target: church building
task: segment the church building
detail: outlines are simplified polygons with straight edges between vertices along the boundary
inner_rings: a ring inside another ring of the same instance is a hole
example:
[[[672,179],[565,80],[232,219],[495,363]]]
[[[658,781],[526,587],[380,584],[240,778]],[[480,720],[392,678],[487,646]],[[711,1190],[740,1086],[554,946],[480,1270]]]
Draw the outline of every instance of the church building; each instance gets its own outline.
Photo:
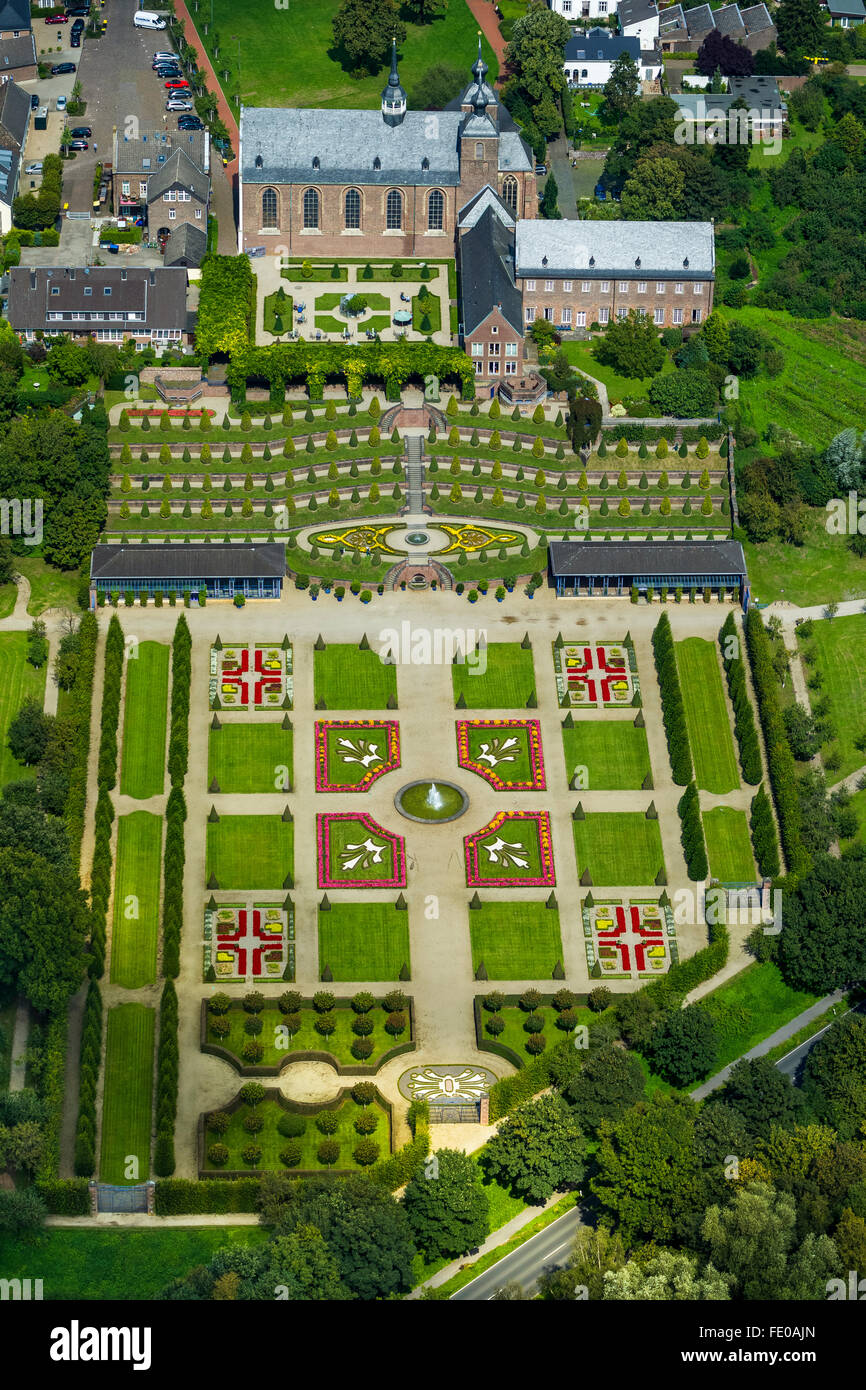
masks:
[[[240,191],[239,252],[259,247],[295,258],[342,258],[429,259],[453,257],[461,210],[485,188],[492,189],[515,219],[535,218],[538,204],[533,153],[487,80],[479,37],[478,57],[472,68],[473,82],[442,111],[411,111],[399,77],[395,42],[388,81],[378,111],[307,108],[242,108],[240,119]]]

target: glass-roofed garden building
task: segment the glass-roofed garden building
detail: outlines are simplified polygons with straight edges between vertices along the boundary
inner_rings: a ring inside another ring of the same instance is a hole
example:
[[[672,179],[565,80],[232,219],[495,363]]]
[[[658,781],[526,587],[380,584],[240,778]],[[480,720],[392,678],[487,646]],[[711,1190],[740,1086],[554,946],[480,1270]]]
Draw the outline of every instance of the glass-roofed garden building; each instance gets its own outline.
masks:
[[[645,541],[641,542],[571,541],[551,542],[549,546],[549,577],[558,597],[629,596],[633,587],[642,594],[651,589],[703,590],[736,592],[745,608],[748,604],[748,577],[741,543],[733,540]]]

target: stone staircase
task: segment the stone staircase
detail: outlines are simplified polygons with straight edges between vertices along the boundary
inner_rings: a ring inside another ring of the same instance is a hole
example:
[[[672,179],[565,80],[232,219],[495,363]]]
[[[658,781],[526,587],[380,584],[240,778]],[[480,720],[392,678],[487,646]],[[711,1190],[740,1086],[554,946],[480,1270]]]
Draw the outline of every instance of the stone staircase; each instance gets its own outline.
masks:
[[[424,509],[424,468],[422,460],[423,454],[423,441],[420,436],[414,435],[404,439],[406,456],[405,475],[407,503],[405,510],[410,514],[421,514]]]

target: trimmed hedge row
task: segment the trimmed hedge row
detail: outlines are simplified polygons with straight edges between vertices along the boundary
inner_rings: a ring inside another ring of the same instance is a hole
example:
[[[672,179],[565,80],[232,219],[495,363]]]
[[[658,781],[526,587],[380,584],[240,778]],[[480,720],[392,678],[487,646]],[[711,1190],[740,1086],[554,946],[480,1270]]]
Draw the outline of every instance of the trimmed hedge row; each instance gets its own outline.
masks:
[[[663,720],[668,746],[673,778],[678,785],[686,786],[693,780],[693,767],[681,688],[676,663],[674,643],[668,615],[663,612],[654,631],[652,641],[656,670],[661,696]]]
[[[721,456],[725,456],[727,449],[725,438],[726,428],[720,424],[709,422],[701,426],[682,426],[674,422],[665,427],[643,425],[636,421],[630,420],[604,429],[601,438],[606,444],[624,438],[630,443],[656,442],[663,437],[669,440],[669,436],[673,432],[680,436],[683,443],[698,443],[703,436],[709,443],[723,441],[725,446]]]
[[[172,787],[182,786],[188,767],[188,725],[190,702],[191,674],[191,637],[184,614],[178,618],[172,645],[172,681],[170,727],[168,750],[168,769]]]
[[[763,773],[759,743],[752,706],[746,683],[744,664],[733,612],[731,610],[720,630],[719,640],[729,693],[734,711],[734,730],[738,745],[741,768],[744,780],[749,784],[755,786],[761,782]]]
[[[40,1097],[46,1102],[49,1114],[43,1129],[43,1153],[36,1176],[41,1179],[53,1179],[58,1177],[60,1152],[60,1134],[64,1096],[67,1040],[67,1014],[65,1006],[60,1013],[51,1016],[47,1023],[40,1055],[41,1069],[38,1090]]]
[[[89,1182],[86,1178],[66,1179],[55,1179],[38,1180],[35,1184],[35,1188],[44,1203],[48,1213],[52,1215],[75,1216],[90,1216]]]
[[[258,1211],[261,1177],[230,1180],[212,1179],[205,1182],[191,1179],[173,1178],[158,1179],[155,1184],[155,1215],[160,1216],[187,1214],[249,1213]]]
[[[95,812],[95,828],[90,890],[92,916],[90,974],[92,978],[100,978],[104,972],[108,903],[110,898],[112,869],[111,834],[115,812],[109,793],[116,784],[118,753],[118,732],[124,651],[124,633],[117,617],[113,616],[109,624],[106,642],[97,780],[98,796]]]
[[[431,1143],[429,1124],[429,1108],[426,1102],[412,1101],[409,1107],[407,1119],[414,1137],[403,1147],[376,1164],[371,1171],[371,1177],[378,1184],[393,1192],[405,1185],[421,1170],[430,1151]]]
[[[708,873],[708,863],[697,786],[693,780],[688,786],[679,801],[678,810],[681,821],[681,842],[683,847],[689,878],[695,881],[704,881]]]
[[[79,1066],[79,1104],[75,1143],[74,1169],[78,1176],[89,1177],[94,1173],[96,1164],[95,1153],[97,1119],[96,1106],[96,1095],[102,1055],[102,1037],[103,1009],[100,989],[96,979],[90,979],[83,1018]]]
[[[745,619],[746,642],[751,665],[752,675],[765,742],[770,781],[776,807],[782,846],[789,872],[798,876],[809,869],[810,857],[802,839],[802,817],[793,755],[786,735],[773,667],[770,641],[758,610],[751,609]]]
[[[183,886],[185,862],[184,827],[187,811],[182,788],[188,767],[188,728],[191,681],[191,638],[185,616],[181,615],[176,625],[172,646],[172,679],[168,765],[172,788],[166,804],[166,832],[164,857],[163,936],[163,974],[171,980],[178,977],[180,944],[183,919]],[[173,1172],[173,1157],[167,1173]],[[169,1162],[167,1146],[164,1161]],[[159,1144],[159,1123],[156,1136]]]
[[[761,783],[751,803],[750,824],[753,848],[757,865],[762,876],[773,878],[779,873],[780,865],[778,839],[770,800]]]
[[[543,1054],[528,1062],[517,1072],[494,1083],[490,1090],[489,1121],[492,1123],[507,1114],[514,1107],[531,1099],[550,1084],[549,1062],[550,1054]]]
[[[98,623],[94,613],[86,613],[80,619],[78,665],[70,696],[70,714],[74,727],[74,753],[69,775],[69,785],[64,810],[64,818],[72,863],[77,864],[80,858],[86,807],[91,714],[96,650],[98,638]]]
[[[174,1135],[177,1106],[179,1054],[178,1049],[178,1005],[176,991],[172,979],[167,979],[164,985],[160,1007],[156,1083],[156,1136],[154,1156],[154,1173],[161,1178],[171,1177],[175,1168]]]

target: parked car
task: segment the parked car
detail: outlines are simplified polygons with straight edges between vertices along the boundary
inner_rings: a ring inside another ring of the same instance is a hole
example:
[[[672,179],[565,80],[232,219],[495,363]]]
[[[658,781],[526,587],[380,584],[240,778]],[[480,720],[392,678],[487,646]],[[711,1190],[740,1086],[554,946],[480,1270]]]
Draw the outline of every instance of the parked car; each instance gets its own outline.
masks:
[[[51,67],[51,76],[70,74],[76,72],[76,64],[71,62],[62,62]]]
[[[92,128],[88,126],[78,126],[71,129],[70,134],[73,139],[89,139],[92,135]]]
[[[56,103],[56,110],[59,112],[65,112],[67,104],[67,99],[65,95],[57,96]]]
[[[170,91],[190,90],[190,83],[185,79],[180,79],[172,78],[164,83],[165,88]]]
[[[191,99],[180,96],[170,96],[166,103],[166,110],[172,112],[188,112],[193,110],[193,103]]]
[[[537,177],[545,176],[547,173],[547,169],[546,165],[542,164],[536,164],[535,171]]]
[[[204,124],[198,116],[194,115],[182,116],[178,118],[178,129],[183,130],[204,130]]]
[[[24,171],[26,175],[37,175],[42,173],[43,167],[42,161],[36,161],[27,164]]]
[[[70,33],[81,33],[85,27],[85,20],[79,16],[73,22]]]
[[[66,148],[70,150],[79,151],[85,151],[90,147],[87,141],[83,139],[72,139],[67,144]]]
[[[37,93],[31,93],[30,100],[31,110],[38,109],[40,103],[39,101],[39,97]]]
[[[177,61],[177,55],[172,52],[157,52],[152,55],[154,63],[160,60]]]
[[[179,79],[183,77],[182,71],[179,67],[171,65],[161,66],[155,70],[155,75],[160,79],[176,78]]]
[[[46,17],[45,22],[48,25],[64,24],[64,23],[68,22],[69,17],[66,13],[58,15],[53,15]]]
[[[81,47],[81,31],[72,31],[70,35],[70,47]]]

